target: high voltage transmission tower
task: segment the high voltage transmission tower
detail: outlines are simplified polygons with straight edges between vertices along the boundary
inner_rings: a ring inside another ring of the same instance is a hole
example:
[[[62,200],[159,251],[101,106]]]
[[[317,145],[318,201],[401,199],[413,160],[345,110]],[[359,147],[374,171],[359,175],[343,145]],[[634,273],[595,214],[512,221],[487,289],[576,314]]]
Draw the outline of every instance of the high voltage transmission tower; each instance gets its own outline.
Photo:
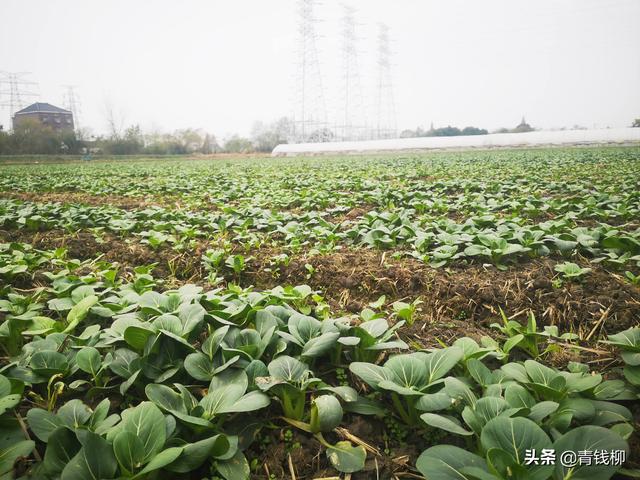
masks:
[[[356,28],[355,9],[347,5],[343,5],[344,13],[342,19],[342,43],[343,71],[342,94],[342,112],[338,116],[338,122],[336,126],[337,137],[342,140],[358,140],[365,139],[367,135],[365,120],[362,86],[360,77],[358,57]]]
[[[376,101],[376,116],[375,137],[379,139],[388,138],[393,138],[397,136],[397,127],[395,106],[391,70],[391,53],[389,43],[389,29],[386,24],[380,23],[378,27],[378,77]]]
[[[80,100],[75,90],[76,87],[73,85],[64,85],[65,90],[63,102],[64,107],[68,110],[72,112],[74,126],[76,130],[80,127],[80,117],[81,107]]]
[[[317,47],[317,38],[316,25],[318,21],[313,10],[317,3],[316,0],[298,0],[297,6],[298,14],[298,42],[296,82],[296,96],[293,123],[292,140],[296,142],[315,141],[322,141],[327,134],[327,120],[326,107],[322,83]]]
[[[26,80],[25,77],[31,73],[28,72],[0,72],[0,106],[9,107],[10,123],[12,122],[15,113],[25,107],[25,103],[28,98],[38,97],[38,93],[27,90],[25,90],[38,85],[36,82]]]

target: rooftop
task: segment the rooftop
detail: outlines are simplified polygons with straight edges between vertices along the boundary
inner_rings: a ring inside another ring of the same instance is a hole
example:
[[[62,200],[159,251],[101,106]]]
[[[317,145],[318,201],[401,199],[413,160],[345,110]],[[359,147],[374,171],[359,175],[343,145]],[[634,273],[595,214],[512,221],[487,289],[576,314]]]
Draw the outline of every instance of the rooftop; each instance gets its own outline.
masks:
[[[48,103],[37,102],[15,113],[15,115],[21,114],[32,113],[63,113],[70,114],[73,112],[55,106]]]

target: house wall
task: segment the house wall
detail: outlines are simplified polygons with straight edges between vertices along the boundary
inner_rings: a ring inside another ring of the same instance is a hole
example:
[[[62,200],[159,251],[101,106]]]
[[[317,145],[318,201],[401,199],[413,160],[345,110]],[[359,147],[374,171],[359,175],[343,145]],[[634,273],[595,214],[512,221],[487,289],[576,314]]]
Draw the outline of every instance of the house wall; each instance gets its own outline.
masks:
[[[29,113],[18,114],[13,117],[13,127],[14,129],[27,119],[36,121],[44,125],[48,126],[57,131],[68,130],[74,130],[73,115],[69,113],[62,113],[32,112],[27,112]]]

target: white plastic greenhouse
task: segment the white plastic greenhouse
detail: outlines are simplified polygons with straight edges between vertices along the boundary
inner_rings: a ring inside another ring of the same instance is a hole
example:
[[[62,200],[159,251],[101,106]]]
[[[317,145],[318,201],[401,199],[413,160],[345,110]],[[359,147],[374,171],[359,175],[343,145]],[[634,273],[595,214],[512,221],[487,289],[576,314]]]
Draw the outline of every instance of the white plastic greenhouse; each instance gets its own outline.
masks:
[[[413,151],[437,149],[513,147],[595,144],[611,144],[640,143],[640,128],[619,128],[613,129],[572,130],[554,131],[538,131],[523,133],[507,133],[469,136],[408,138],[362,141],[289,144],[280,144],[272,151],[272,156],[290,156],[304,154],[351,153],[398,151]]]

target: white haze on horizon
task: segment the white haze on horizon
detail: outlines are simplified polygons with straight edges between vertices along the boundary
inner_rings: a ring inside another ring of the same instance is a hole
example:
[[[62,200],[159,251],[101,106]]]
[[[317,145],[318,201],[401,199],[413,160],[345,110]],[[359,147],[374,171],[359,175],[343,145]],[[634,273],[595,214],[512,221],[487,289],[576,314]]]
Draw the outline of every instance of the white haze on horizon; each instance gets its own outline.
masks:
[[[97,133],[107,132],[106,105],[110,105],[125,125],[137,123],[145,130],[171,130],[190,127],[202,128],[222,138],[232,133],[248,134],[255,120],[269,121],[292,114],[296,29],[295,0],[270,1],[244,0],[229,2],[209,0],[155,1],[3,0],[0,4],[0,71],[29,71],[29,79],[39,83],[40,100],[62,106],[63,84],[75,84],[82,103],[81,123]],[[471,125],[491,130],[515,126],[523,115],[535,128],[628,126],[640,113],[640,0],[427,0],[353,0],[346,2],[356,8],[363,98],[373,98],[375,81],[376,25],[380,20],[389,24],[393,55],[393,73],[398,128]],[[341,71],[340,30],[341,2],[324,1],[317,9],[320,58],[329,116],[339,111]],[[0,110],[0,123],[7,125],[8,110]]]

